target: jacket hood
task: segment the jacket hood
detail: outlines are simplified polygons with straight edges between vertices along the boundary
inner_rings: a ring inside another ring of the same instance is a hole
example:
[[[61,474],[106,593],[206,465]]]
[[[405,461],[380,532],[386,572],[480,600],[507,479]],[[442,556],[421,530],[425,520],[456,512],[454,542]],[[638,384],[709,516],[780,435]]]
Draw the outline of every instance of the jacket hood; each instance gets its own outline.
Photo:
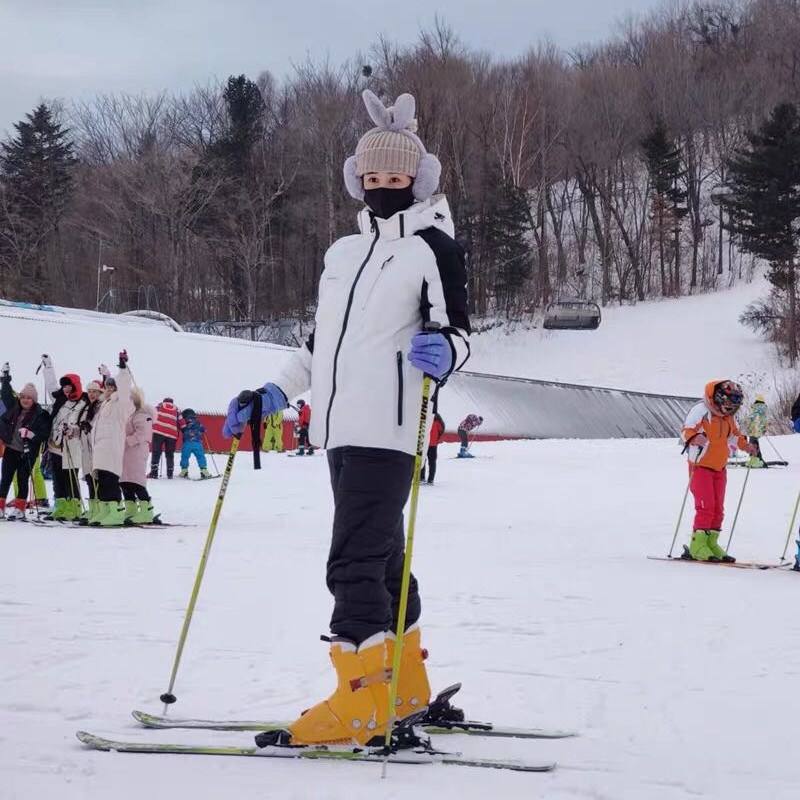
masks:
[[[383,239],[398,239],[413,235],[415,232],[432,227],[438,228],[452,238],[455,232],[451,213],[447,199],[444,195],[436,195],[428,200],[414,203],[407,209],[394,215],[388,219],[384,219],[374,216],[368,207],[361,210],[358,216],[359,231],[363,234],[373,234],[376,225]]]
[[[75,391],[69,395],[69,399],[74,399],[80,397],[83,392],[80,376],[72,373],[68,373],[63,375],[59,382],[61,385],[63,381],[68,381],[73,386]]]
[[[724,383],[727,379],[716,379],[706,383],[704,394],[704,401],[708,409],[716,416],[726,416],[715,405],[713,401],[713,395],[715,387],[720,383]]]

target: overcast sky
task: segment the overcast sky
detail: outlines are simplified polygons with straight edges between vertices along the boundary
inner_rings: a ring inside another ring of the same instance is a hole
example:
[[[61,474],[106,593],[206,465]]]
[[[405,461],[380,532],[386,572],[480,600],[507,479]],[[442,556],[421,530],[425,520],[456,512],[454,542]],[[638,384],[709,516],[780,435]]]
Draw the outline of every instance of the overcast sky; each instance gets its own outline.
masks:
[[[382,32],[401,43],[413,42],[421,28],[432,26],[437,12],[468,45],[502,56],[515,56],[545,37],[567,50],[583,42],[603,40],[619,20],[646,12],[660,4],[660,0],[358,0],[105,0],[0,0],[0,135],[44,98],[85,99],[102,92],[123,91],[134,93],[190,89],[194,84],[243,72],[252,78],[267,69],[279,79],[291,72],[293,63],[328,57],[337,64],[368,48]]]

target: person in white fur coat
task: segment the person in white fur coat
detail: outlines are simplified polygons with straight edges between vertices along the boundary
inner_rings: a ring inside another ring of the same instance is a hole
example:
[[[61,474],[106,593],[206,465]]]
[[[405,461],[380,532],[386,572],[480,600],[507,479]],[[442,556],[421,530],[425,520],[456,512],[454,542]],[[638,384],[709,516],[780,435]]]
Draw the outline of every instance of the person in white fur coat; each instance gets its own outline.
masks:
[[[98,505],[96,514],[89,518],[89,525],[107,527],[124,525],[124,509],[119,481],[123,468],[126,424],[133,410],[133,404],[130,398],[132,379],[127,367],[128,357],[126,350],[122,350],[119,355],[118,371],[116,377],[111,377],[108,367],[102,364],[100,370],[104,380],[104,397],[95,416],[92,428],[92,464],[97,490]]]

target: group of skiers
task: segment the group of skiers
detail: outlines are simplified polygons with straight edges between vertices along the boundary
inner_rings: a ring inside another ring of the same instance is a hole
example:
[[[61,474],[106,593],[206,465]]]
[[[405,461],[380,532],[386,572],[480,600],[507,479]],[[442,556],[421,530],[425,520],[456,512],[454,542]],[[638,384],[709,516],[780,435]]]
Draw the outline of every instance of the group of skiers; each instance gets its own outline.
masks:
[[[190,408],[179,413],[169,397],[155,409],[145,403],[142,391],[132,379],[126,350],[119,352],[118,371],[114,377],[104,363],[99,368],[99,379],[89,381],[84,388],[79,374],[65,373],[58,379],[50,355],[42,355],[40,368],[43,372],[46,398],[41,403],[35,383],[26,383],[15,395],[8,363],[0,370],[0,439],[4,449],[0,471],[0,518],[25,520],[31,483],[38,517],[102,527],[114,527],[126,524],[151,524],[158,520],[147,485],[151,438],[154,446],[149,477],[156,477],[162,448],[166,451],[167,475],[172,478],[174,453],[178,430],[182,432],[181,476],[188,475],[189,455],[196,455],[202,475],[208,476],[201,438],[205,431]],[[49,507],[42,471],[52,475],[54,503],[49,513],[38,509]],[[88,504],[82,503],[81,474],[86,486]],[[7,502],[12,485],[16,486],[15,497]]]

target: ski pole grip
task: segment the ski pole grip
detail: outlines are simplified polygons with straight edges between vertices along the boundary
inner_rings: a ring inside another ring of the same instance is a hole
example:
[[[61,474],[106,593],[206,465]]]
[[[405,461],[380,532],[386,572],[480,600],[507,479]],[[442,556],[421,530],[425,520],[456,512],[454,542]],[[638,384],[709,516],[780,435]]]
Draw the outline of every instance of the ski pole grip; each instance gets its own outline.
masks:
[[[435,321],[429,321],[424,324],[424,331],[428,333],[433,333],[438,332],[441,328],[441,324]]]

